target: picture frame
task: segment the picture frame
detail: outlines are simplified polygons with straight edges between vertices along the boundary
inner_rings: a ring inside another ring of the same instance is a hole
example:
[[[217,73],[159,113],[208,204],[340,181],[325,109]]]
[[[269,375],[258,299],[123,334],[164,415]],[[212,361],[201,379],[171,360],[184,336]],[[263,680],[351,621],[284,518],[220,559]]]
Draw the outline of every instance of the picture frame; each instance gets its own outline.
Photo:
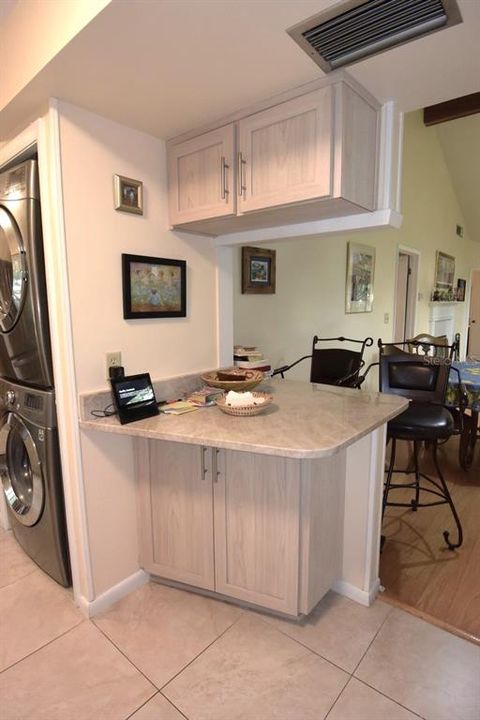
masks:
[[[128,254],[122,254],[123,308],[123,319],[167,318],[180,317],[186,317],[186,261]]]
[[[347,266],[346,281],[345,312],[349,314],[356,313],[371,312],[373,308],[374,290],[375,254],[375,248],[370,246],[349,242],[347,248]]]
[[[436,255],[434,289],[438,291],[448,291],[453,292],[453,288],[455,271],[455,257],[452,256],[437,250]]]
[[[143,215],[143,184],[141,181],[115,174],[114,177],[114,202],[115,210],[125,212]]]
[[[466,286],[466,280],[464,279],[458,278],[457,281],[456,300],[460,302],[464,302],[465,300]]]
[[[242,294],[275,294],[276,290],[276,251],[258,247],[242,246]]]

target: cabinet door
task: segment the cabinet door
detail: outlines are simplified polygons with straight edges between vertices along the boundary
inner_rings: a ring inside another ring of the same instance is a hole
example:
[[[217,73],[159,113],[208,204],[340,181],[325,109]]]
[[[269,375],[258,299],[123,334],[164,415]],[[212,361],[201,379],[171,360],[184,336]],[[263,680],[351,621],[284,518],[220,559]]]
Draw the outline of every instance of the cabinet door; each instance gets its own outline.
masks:
[[[141,543],[141,565],[148,571],[156,575],[203,588],[214,589],[213,543],[213,526],[211,450],[194,445],[162,441],[148,441],[149,467],[145,469],[145,460],[137,458],[137,475],[140,493],[140,506],[138,515]]]
[[[299,460],[225,450],[217,450],[214,480],[216,592],[237,598],[269,608],[297,615],[298,601],[299,519]]]
[[[331,195],[332,173],[332,87],[326,87],[251,116],[239,122],[238,187],[240,212],[244,212]]]
[[[234,125],[230,124],[216,130],[209,132],[177,145],[170,146],[168,150],[169,202],[170,221],[172,225],[234,214],[236,203],[234,180],[235,176],[233,165],[234,161]]]

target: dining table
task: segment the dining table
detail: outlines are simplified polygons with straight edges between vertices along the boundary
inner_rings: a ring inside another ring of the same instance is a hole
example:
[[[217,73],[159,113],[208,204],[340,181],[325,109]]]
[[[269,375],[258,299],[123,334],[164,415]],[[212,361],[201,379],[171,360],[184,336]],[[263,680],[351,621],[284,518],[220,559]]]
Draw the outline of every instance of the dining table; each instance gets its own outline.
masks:
[[[457,408],[461,407],[459,392],[459,379],[464,395],[465,406],[462,413],[462,422],[459,455],[460,463],[464,469],[470,468],[473,461],[476,442],[479,438],[480,392],[480,360],[468,360],[452,363],[446,395],[446,405]]]

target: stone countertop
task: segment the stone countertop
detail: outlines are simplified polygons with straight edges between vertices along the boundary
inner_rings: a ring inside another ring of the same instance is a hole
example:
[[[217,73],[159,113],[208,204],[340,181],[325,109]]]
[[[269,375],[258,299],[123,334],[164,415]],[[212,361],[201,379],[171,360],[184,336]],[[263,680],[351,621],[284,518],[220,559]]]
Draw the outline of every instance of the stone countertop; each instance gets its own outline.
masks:
[[[217,407],[202,408],[196,411],[176,416],[164,414],[125,425],[121,425],[116,417],[81,419],[80,426],[84,429],[125,435],[193,444],[295,458],[319,458],[332,455],[350,445],[402,412],[408,405],[408,399],[392,395],[283,379],[273,379],[254,389],[273,392],[273,403],[260,415],[249,417],[238,417],[225,414]]]

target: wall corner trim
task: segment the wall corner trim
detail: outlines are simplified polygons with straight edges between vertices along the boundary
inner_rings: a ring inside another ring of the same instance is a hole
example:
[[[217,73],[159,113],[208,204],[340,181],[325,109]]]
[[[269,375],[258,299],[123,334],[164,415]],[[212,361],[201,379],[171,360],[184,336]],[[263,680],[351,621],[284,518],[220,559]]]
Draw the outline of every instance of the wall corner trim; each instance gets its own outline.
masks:
[[[85,597],[81,595],[77,597],[77,603],[79,608],[84,615],[89,618],[93,617],[106,610],[113,604],[149,582],[150,576],[148,573],[141,569],[124,579],[101,594],[92,601],[88,601]]]
[[[377,596],[380,589],[380,580],[378,577],[372,584],[368,590],[363,590],[343,580],[337,580],[334,584],[332,589],[339,594],[349,598],[360,604],[368,607],[372,605]]]

